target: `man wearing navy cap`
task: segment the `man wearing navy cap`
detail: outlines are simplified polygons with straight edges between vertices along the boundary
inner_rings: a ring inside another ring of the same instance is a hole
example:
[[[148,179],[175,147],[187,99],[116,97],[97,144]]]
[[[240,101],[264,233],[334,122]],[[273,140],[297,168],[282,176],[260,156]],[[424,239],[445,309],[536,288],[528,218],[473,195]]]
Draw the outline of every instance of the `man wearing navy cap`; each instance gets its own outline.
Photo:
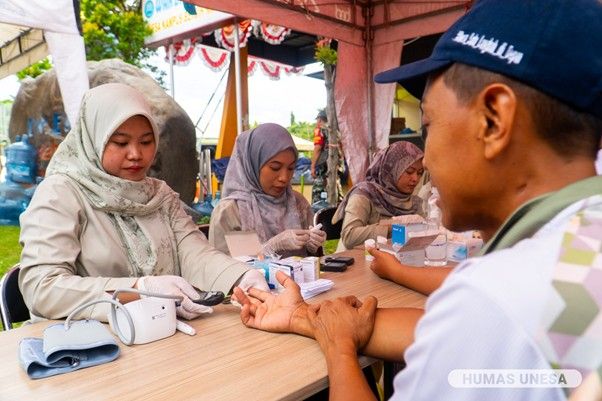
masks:
[[[594,161],[602,132],[602,2],[598,0],[480,0],[442,36],[429,58],[376,75],[376,82],[399,82],[422,96],[423,125],[428,131],[424,161],[439,192],[444,226],[453,231],[480,229],[487,243],[482,255],[460,264],[428,301],[424,314],[410,309],[376,309],[376,300],[370,297],[362,302],[352,297],[309,306],[302,301],[292,280],[286,280],[287,292],[277,297],[251,290],[253,305],[237,291],[244,305],[241,316],[246,325],[272,331],[291,331],[318,339],[327,359],[332,399],[372,399],[357,362],[357,352],[386,359],[404,358],[408,367],[396,376],[394,400],[563,400],[583,378],[599,387],[602,370],[602,178],[595,175]],[[562,373],[551,369],[571,369]]]

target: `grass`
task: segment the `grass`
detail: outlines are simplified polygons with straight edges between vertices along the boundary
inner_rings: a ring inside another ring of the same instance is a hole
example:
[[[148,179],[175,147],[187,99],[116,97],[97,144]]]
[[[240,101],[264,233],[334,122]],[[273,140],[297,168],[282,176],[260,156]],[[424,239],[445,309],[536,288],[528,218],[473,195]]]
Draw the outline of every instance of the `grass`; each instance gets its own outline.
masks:
[[[0,226],[0,278],[15,264],[19,261],[21,252],[21,247],[18,241],[19,237],[20,229],[18,226]],[[4,329],[0,322],[0,331]],[[17,323],[14,327],[19,327]]]
[[[21,252],[21,247],[18,241],[20,229],[18,226],[0,226],[0,277],[14,265],[19,261]]]
[[[327,255],[333,254],[335,252],[338,245],[338,239],[332,239],[334,240],[329,240],[325,241],[323,246],[324,254]]]

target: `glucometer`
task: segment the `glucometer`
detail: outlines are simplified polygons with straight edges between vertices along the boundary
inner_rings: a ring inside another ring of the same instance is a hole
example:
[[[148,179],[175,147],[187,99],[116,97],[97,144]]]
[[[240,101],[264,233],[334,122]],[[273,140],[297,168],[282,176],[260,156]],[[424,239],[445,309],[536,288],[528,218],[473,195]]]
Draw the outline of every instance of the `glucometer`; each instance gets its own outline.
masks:
[[[347,270],[347,264],[343,263],[344,262],[329,261],[325,261],[325,263],[321,264],[320,268],[322,271],[335,272],[343,272]]]
[[[339,263],[343,263],[347,266],[351,266],[354,262],[354,258],[353,257],[343,256],[327,256],[324,261],[325,263],[334,262]]]
[[[192,300],[194,303],[206,306],[214,306],[219,304],[223,302],[225,298],[225,294],[220,291],[205,291],[194,288],[198,293],[200,298]]]

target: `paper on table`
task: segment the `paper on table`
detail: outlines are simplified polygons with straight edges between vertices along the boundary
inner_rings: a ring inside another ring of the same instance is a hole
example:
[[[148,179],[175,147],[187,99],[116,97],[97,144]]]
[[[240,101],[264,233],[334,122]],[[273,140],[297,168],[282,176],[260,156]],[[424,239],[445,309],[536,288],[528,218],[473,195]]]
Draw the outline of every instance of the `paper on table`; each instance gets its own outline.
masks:
[[[301,292],[303,299],[307,299],[326,291],[330,289],[334,286],[334,282],[332,280],[324,279],[320,279],[316,280],[299,284]]]

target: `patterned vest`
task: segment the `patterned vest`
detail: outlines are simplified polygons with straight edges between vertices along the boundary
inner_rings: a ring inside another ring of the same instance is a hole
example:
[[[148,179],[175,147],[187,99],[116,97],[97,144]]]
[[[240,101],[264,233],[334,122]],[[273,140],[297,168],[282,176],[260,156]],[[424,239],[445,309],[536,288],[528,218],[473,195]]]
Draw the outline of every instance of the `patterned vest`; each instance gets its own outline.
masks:
[[[587,200],[581,210],[571,218],[569,223],[564,229],[563,239],[552,279],[553,290],[540,322],[539,334],[537,338],[538,345],[553,368],[578,369],[582,374],[584,379],[590,372],[596,371],[602,377],[602,205],[588,205]],[[510,247],[525,238],[530,237],[566,207],[576,202],[602,193],[602,177],[597,175],[568,186],[559,191],[539,197],[520,207],[502,226],[491,240],[485,245],[482,254]]]

